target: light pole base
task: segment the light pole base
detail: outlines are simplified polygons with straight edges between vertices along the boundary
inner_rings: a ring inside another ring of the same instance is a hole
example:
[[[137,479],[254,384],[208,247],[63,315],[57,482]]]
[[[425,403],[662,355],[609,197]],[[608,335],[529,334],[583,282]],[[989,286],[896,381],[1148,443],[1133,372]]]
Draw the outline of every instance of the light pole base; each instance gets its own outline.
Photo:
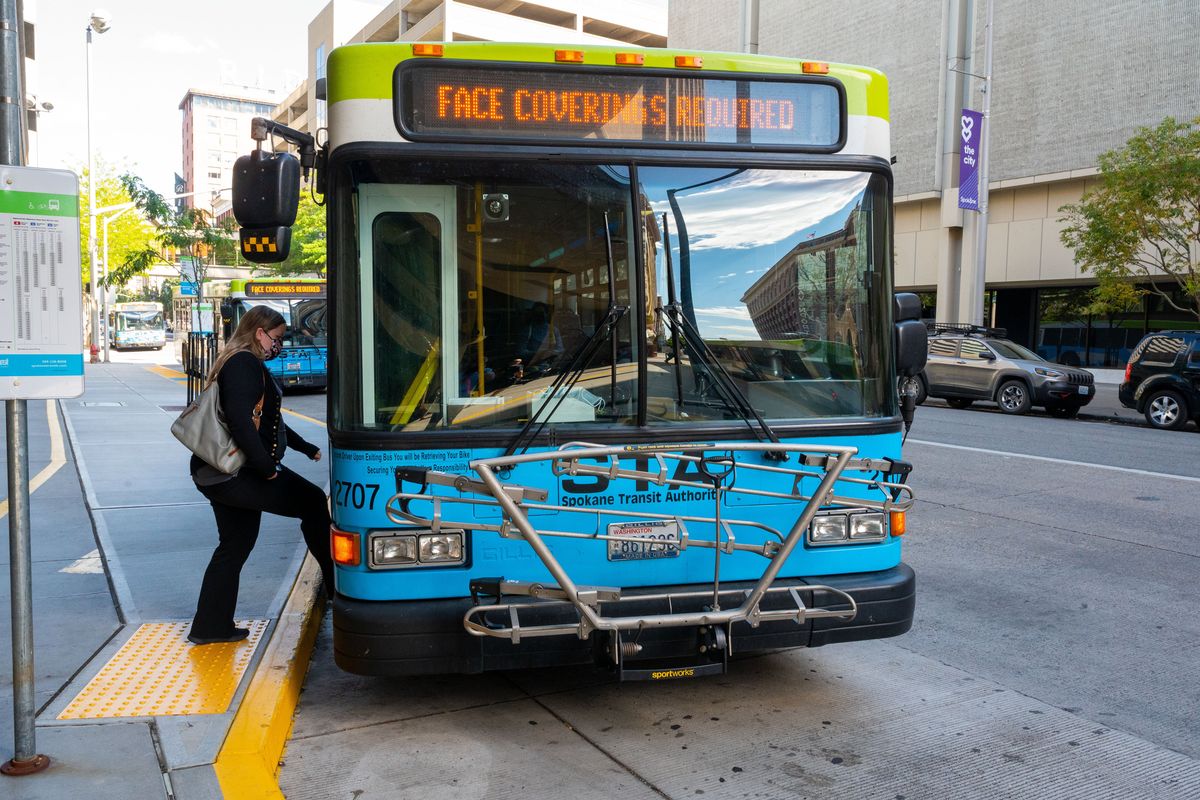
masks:
[[[16,777],[38,773],[46,769],[51,764],[51,759],[45,755],[39,754],[29,759],[23,760],[12,759],[0,765],[0,774]]]

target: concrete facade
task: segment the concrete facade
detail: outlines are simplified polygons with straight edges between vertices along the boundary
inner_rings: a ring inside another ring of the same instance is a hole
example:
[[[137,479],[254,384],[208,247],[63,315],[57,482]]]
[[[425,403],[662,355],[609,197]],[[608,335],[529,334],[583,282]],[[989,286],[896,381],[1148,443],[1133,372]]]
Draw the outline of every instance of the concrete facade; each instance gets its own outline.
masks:
[[[1063,0],[1055,3],[995,2],[986,289],[1089,283],[1059,239],[1061,206],[1080,199],[1101,153],[1120,146],[1141,127],[1156,125],[1166,117],[1191,118],[1200,110],[1200,56],[1195,43],[1200,37],[1200,12],[1194,0]],[[805,0],[760,0],[757,32],[745,34],[748,2],[739,0],[673,0],[669,10],[671,48],[739,50],[749,38],[763,54],[864,64],[883,70],[890,78],[896,207],[896,282],[899,289],[938,290],[938,319],[961,321],[980,293],[973,279],[975,214],[957,209],[957,124],[960,107],[981,108],[980,82],[961,75],[983,72],[985,0],[862,0],[851,11]]]
[[[178,107],[183,112],[182,129],[182,165],[186,188],[183,192],[192,194],[184,199],[185,204],[208,211],[215,211],[223,201],[227,204],[234,163],[239,156],[253,149],[254,143],[249,134],[251,118],[271,115],[279,101],[273,92],[258,90],[227,90],[208,91],[189,89]]]

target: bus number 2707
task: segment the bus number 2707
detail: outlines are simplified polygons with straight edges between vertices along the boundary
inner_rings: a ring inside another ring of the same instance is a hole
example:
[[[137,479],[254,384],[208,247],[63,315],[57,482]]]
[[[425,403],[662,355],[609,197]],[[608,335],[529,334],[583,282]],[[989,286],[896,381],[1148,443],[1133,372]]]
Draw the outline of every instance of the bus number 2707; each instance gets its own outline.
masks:
[[[357,509],[364,509],[373,510],[376,498],[380,488],[380,484],[364,484],[355,482],[335,481],[334,488],[334,504],[343,507],[353,507]]]

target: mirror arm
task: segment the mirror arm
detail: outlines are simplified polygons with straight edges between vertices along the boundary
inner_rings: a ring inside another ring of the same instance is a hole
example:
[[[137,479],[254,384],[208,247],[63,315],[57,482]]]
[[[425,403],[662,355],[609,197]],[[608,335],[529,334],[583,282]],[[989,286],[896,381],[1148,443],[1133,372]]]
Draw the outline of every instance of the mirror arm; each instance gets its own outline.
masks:
[[[272,134],[280,137],[297,147],[299,151],[299,159],[304,178],[307,182],[310,171],[315,167],[317,159],[316,138],[312,135],[292,128],[272,120],[260,117],[256,117],[251,120],[251,136],[257,143],[260,150],[263,142]]]

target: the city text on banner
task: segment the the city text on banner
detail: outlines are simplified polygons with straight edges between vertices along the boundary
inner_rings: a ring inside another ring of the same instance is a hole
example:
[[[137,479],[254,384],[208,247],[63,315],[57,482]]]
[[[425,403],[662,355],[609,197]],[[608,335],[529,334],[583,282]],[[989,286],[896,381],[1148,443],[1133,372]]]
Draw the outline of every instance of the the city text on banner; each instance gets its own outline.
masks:
[[[981,145],[983,120],[980,112],[963,108],[960,119],[961,151],[958,207],[977,211],[979,207],[979,167],[982,158]]]

